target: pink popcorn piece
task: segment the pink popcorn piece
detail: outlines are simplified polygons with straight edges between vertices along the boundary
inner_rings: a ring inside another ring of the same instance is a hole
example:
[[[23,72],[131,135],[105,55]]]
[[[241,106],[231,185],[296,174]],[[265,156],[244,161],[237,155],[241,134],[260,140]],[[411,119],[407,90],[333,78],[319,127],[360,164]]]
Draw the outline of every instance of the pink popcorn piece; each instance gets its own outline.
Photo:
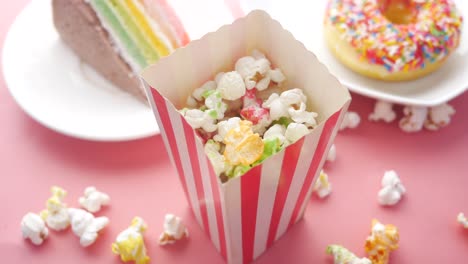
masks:
[[[262,120],[264,120],[269,118],[269,113],[268,109],[263,108],[255,106],[250,106],[241,110],[240,115],[245,119],[252,122],[255,126],[257,124]]]

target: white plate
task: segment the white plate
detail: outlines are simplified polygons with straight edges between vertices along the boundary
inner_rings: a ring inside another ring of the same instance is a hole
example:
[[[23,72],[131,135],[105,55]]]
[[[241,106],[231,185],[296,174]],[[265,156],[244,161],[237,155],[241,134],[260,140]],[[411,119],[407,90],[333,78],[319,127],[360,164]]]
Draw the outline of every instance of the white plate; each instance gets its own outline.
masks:
[[[277,1],[264,7],[273,17],[281,22],[284,27],[292,32],[295,37],[304,43],[307,48],[314,52],[317,56],[342,83],[352,91],[360,94],[378,99],[409,105],[432,106],[445,102],[463,93],[468,87],[468,35],[466,18],[464,22],[464,31],[462,35],[462,40],[458,49],[447,61],[443,67],[429,76],[413,81],[393,83],[375,80],[358,75],[339,63],[329,51],[323,40],[323,21],[327,0],[315,0],[311,1],[295,0],[288,1]],[[468,18],[468,0],[455,0],[457,6],[464,15]]]
[[[11,27],[4,43],[3,58],[3,68],[6,82],[11,94],[24,111],[33,118],[47,127],[67,135],[84,139],[104,141],[117,141],[141,138],[157,134],[159,130],[151,109],[128,94],[120,90],[98,75],[94,70],[82,63],[68,47],[59,38],[52,23],[51,1],[35,0],[30,3],[18,16]]]

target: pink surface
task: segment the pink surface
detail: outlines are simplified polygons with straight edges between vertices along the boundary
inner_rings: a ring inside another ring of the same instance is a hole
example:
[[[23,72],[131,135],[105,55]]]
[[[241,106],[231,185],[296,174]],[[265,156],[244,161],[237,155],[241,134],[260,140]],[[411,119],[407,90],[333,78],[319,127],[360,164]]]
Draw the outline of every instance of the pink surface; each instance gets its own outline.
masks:
[[[4,183],[0,195],[2,218],[0,222],[0,254],[3,263],[121,263],[110,251],[110,245],[118,233],[127,227],[134,215],[142,216],[149,224],[146,240],[152,263],[223,263],[222,259],[197,224],[185,200],[175,169],[171,166],[160,136],[131,142],[115,143],[88,142],[63,136],[43,127],[24,114],[12,99],[1,75],[0,86],[0,175]],[[391,263],[464,263],[468,257],[468,232],[455,222],[458,211],[468,212],[468,123],[465,116],[468,111],[468,92],[451,102],[457,111],[450,126],[436,133],[403,134],[395,124],[371,123],[365,120],[358,129],[340,132],[336,141],[338,157],[335,162],[325,165],[333,185],[333,194],[326,201],[313,198],[306,211],[305,218],[255,263],[333,263],[324,253],[327,243],[341,243],[362,256],[364,240],[369,231],[371,219],[375,217],[385,223],[393,223],[399,227],[401,239],[400,249],[393,253]],[[112,199],[111,206],[98,214],[110,217],[111,223],[95,244],[87,249],[81,248],[77,238],[70,230],[58,233],[53,231],[43,246],[37,247],[22,239],[19,226],[22,216],[29,211],[40,212],[49,196],[49,187],[54,184],[62,186],[70,192],[65,201],[71,206],[78,206],[77,200],[86,186],[94,185],[110,194]],[[382,208],[377,204],[376,197],[383,171],[394,168],[400,175],[408,191],[407,195],[395,208]],[[167,211],[183,217],[190,231],[190,239],[174,246],[158,247],[157,239],[162,229],[163,216]],[[0,42],[3,43],[7,29],[27,0],[17,0],[3,5],[0,21]],[[359,112],[364,119],[372,111],[373,100],[354,95],[351,109]]]

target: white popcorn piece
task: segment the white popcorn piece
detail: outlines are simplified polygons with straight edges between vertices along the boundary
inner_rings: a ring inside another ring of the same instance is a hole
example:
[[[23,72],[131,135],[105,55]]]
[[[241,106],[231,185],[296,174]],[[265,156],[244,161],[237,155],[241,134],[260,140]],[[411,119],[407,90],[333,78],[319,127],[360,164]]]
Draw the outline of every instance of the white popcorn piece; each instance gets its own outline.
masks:
[[[331,146],[327,155],[327,156],[326,160],[332,162],[336,160],[336,148],[335,144],[331,144],[333,145]]]
[[[369,116],[369,120],[372,121],[378,121],[382,120],[387,123],[393,122],[396,118],[396,114],[393,110],[393,104],[389,102],[383,101],[378,100],[375,104],[373,114],[372,112]]]
[[[241,75],[243,79],[248,78],[255,76],[256,72],[256,66],[255,64],[256,60],[254,57],[250,56],[246,56],[237,60],[236,64],[235,65],[235,71],[236,71]]]
[[[460,223],[464,228],[468,229],[468,220],[463,213],[460,212],[457,216],[457,220],[459,224]]]
[[[322,199],[326,197],[331,193],[332,189],[331,183],[330,183],[328,179],[328,175],[322,170],[320,173],[319,177],[316,181],[314,187],[314,192]]]
[[[228,100],[235,100],[240,98],[245,94],[246,90],[245,84],[243,79],[241,75],[237,72],[236,71],[232,71],[226,73],[220,78],[217,89],[221,94],[221,98]]]
[[[268,76],[266,76],[256,83],[256,86],[254,86],[257,90],[261,91],[266,90],[269,86],[271,80],[270,76],[266,75]]]
[[[279,68],[274,69],[269,71],[269,76],[273,82],[277,83],[281,83],[281,82],[285,81],[286,77],[285,76]]]
[[[306,111],[306,104],[302,102],[301,101],[299,108],[297,109],[291,105],[288,109],[288,113],[293,121],[297,123],[302,123],[310,127],[315,127],[317,124],[316,117],[317,119],[318,114],[314,112],[310,112]]]
[[[383,177],[381,182],[382,188],[378,194],[378,200],[381,205],[394,205],[399,202],[402,197],[406,192],[406,190],[396,172],[392,170],[386,171]]]
[[[449,124],[451,120],[451,116],[455,114],[455,109],[450,105],[445,103],[440,105],[429,108],[427,118],[424,124],[424,126],[426,129],[435,131]]]
[[[361,119],[358,113],[356,112],[354,112],[348,111],[345,115],[341,124],[340,129],[341,130],[345,130],[343,129],[349,128],[353,129],[357,127],[360,123]]]
[[[283,103],[280,99],[280,95],[276,94],[278,93],[274,93],[270,95],[270,97],[261,105],[265,108],[269,109],[270,111],[270,118],[273,120],[277,120],[281,118],[282,117],[289,117],[288,107],[285,105]]]
[[[277,138],[282,146],[286,141],[285,134],[286,130],[285,126],[278,124],[276,124],[272,126],[267,130],[265,132],[263,135],[263,138],[264,140]]]
[[[215,90],[217,87],[217,83],[214,81],[207,81],[207,82],[202,85],[202,86],[198,88],[193,91],[192,96],[195,100],[200,101],[198,102],[203,101],[203,94],[208,91],[213,90]]]
[[[399,121],[399,125],[401,129],[405,132],[411,133],[412,132],[416,132],[420,131],[423,127],[424,123],[426,120],[428,113],[428,109],[425,107],[410,106],[406,106],[405,108],[404,106],[403,112],[405,116]]]
[[[327,254],[332,255],[334,259],[334,264],[372,264],[372,263],[369,259],[365,258],[358,258],[357,256],[347,249],[340,245],[329,245],[326,250]]]
[[[216,115],[216,119],[220,119],[224,118],[224,115],[227,109],[227,104],[223,102],[219,91],[213,91],[206,97],[205,101],[205,105],[208,109],[213,110],[215,111]]]
[[[201,128],[207,132],[212,132],[216,130],[218,126],[214,123],[216,119],[209,114],[208,111],[202,111],[198,109],[190,109],[185,111],[184,116],[187,122],[195,129]]]
[[[302,90],[298,88],[292,88],[294,89],[287,90],[281,93],[280,98],[281,102],[288,107],[294,105],[299,105],[302,103],[306,104],[305,103],[307,102],[307,98],[304,94]]]
[[[310,132],[306,125],[302,124],[294,123],[290,123],[287,127],[285,133],[285,138],[289,141],[287,142],[293,143],[300,139],[301,138],[306,135]]]
[[[92,213],[95,213],[102,209],[100,207],[108,205],[110,202],[110,197],[105,193],[99,191],[93,186],[89,186],[91,187],[87,187],[84,191],[84,196],[79,198],[78,202],[81,206],[87,210]]]
[[[100,231],[109,223],[109,219],[106,217],[95,217],[90,213],[86,211],[81,209],[69,208],[68,213],[71,220],[71,227],[75,235],[80,236],[80,243],[82,247],[87,247],[93,244],[96,240]]]
[[[204,148],[205,152],[207,155],[213,167],[216,174],[216,175],[220,175],[222,172],[226,171],[226,167],[227,165],[225,161],[225,157],[219,152],[220,150],[220,143],[213,140],[208,140],[205,145]]]
[[[22,219],[21,224],[21,228],[22,234],[25,239],[29,239],[34,245],[41,245],[46,238],[48,237],[49,231],[43,219],[39,215],[32,213],[27,213]]]
[[[67,211],[67,207],[65,203],[63,203],[63,199],[66,195],[66,191],[59,187],[53,186],[51,189],[52,194],[51,198],[48,199],[46,203],[46,209],[40,213],[41,218],[46,222],[48,227],[54,230],[58,231],[66,229],[69,226],[70,222],[69,216]]]
[[[173,244],[177,241],[187,237],[189,236],[188,230],[187,229],[183,223],[181,218],[176,216],[172,214],[166,214],[165,217],[164,225],[163,226],[164,230],[159,239],[159,244],[162,245]]]
[[[252,56],[246,56],[241,58],[236,62],[235,69],[243,78],[247,89],[251,89],[255,88],[259,91],[266,90],[269,86],[271,81],[278,83],[285,80],[285,78],[280,69],[271,70],[271,64],[269,60],[261,53],[257,51],[253,51]]]
[[[310,125],[316,124],[315,117],[316,113],[305,111],[306,107],[306,103],[307,97],[303,93],[301,89],[296,88],[282,92],[280,96],[276,93],[272,93],[266,101],[261,106],[270,110],[270,116],[271,120],[277,120],[283,117],[291,117],[291,112],[300,124],[304,121],[310,122]]]
[[[226,120],[220,121],[217,125],[218,133],[212,138],[216,141],[221,142],[223,141],[225,136],[229,130],[233,129],[239,126],[239,122],[242,120],[238,117],[233,117]]]

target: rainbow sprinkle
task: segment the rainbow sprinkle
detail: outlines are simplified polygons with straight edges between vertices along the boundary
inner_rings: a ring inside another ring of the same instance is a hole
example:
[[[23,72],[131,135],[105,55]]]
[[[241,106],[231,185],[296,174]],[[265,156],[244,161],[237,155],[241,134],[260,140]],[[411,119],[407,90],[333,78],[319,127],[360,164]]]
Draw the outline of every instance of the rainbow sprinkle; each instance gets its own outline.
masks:
[[[360,55],[361,59],[366,60],[371,63],[384,66],[389,72],[406,71],[424,68],[427,63],[432,63],[446,58],[459,44],[463,19],[451,0],[402,0],[408,8],[414,12],[416,22],[411,24],[395,24],[391,22],[382,14],[382,10],[388,2],[397,0],[383,0],[386,4],[379,5],[376,0],[330,0],[325,19],[325,23],[330,23],[341,32],[343,38],[352,45]]]

